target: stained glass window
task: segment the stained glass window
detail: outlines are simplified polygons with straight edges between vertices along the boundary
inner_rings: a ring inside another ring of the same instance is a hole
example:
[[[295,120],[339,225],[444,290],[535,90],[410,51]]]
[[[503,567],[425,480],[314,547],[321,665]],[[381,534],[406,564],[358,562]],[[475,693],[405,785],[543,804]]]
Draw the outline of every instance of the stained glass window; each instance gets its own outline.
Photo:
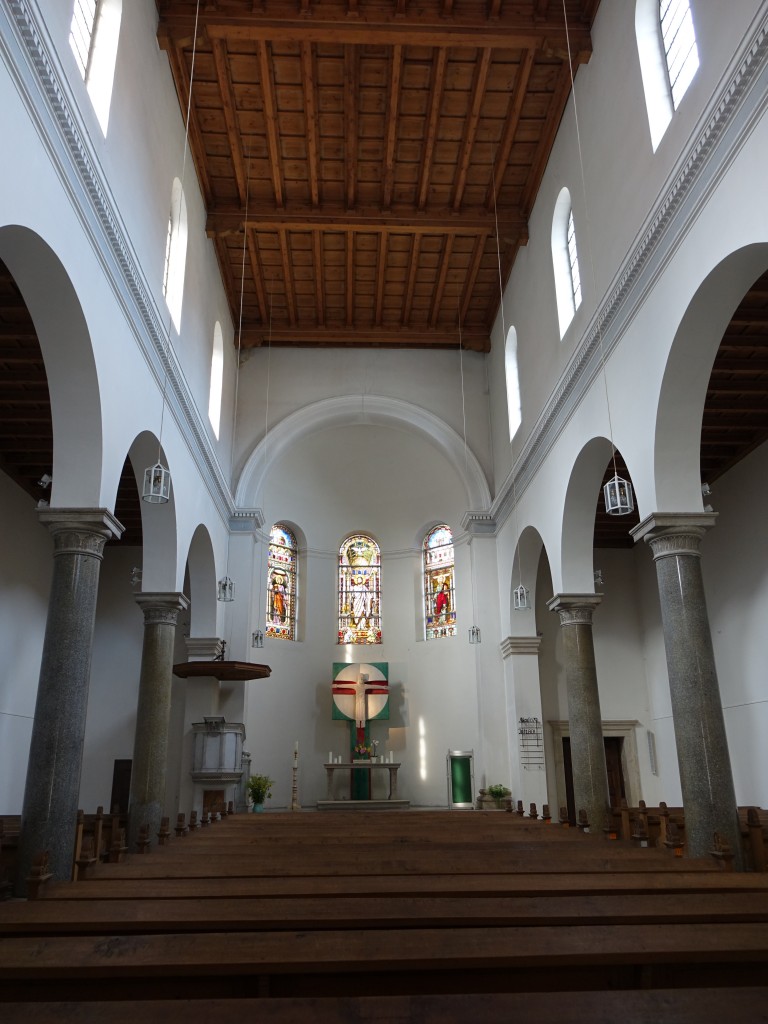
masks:
[[[297,543],[294,534],[279,522],[272,527],[268,552],[267,577],[266,637],[295,640],[297,581]]]
[[[338,644],[378,644],[382,643],[381,622],[381,568],[380,549],[373,539],[365,535],[356,535],[346,539],[341,546],[339,556],[339,586],[338,590],[339,616]]]
[[[456,635],[455,586],[454,579],[454,550],[452,532],[448,526],[443,524],[436,527],[427,534],[423,544],[423,563],[426,639],[442,638]]]

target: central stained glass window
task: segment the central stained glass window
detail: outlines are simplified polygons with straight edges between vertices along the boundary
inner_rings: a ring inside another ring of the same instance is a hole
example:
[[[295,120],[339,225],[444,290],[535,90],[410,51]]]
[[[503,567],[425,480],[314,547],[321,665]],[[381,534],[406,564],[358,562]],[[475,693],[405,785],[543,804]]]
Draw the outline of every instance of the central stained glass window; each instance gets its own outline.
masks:
[[[381,564],[380,549],[374,540],[366,535],[355,535],[346,539],[341,546],[339,554],[339,582],[338,591],[339,613],[338,644],[378,644],[382,643],[381,620]]]
[[[452,532],[448,526],[444,524],[436,527],[427,534],[423,544],[423,566],[426,636],[426,640],[456,636],[455,586],[454,582],[454,550]]]

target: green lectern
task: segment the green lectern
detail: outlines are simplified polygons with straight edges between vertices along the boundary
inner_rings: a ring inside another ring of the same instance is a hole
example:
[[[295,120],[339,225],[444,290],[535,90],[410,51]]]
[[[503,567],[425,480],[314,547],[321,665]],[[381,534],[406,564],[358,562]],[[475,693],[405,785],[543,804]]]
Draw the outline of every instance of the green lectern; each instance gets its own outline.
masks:
[[[474,787],[473,764],[473,751],[449,750],[447,756],[448,801],[450,809],[472,809],[474,805],[473,794]]]

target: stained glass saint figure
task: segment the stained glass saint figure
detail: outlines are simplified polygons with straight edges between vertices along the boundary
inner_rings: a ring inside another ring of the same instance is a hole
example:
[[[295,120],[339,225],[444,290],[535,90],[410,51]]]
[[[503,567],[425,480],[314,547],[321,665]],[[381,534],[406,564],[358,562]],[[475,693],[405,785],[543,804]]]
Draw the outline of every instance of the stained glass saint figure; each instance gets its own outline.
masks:
[[[455,588],[454,583],[454,550],[452,533],[449,527],[444,524],[433,528],[425,538],[423,546],[423,566],[426,640],[456,636]]]

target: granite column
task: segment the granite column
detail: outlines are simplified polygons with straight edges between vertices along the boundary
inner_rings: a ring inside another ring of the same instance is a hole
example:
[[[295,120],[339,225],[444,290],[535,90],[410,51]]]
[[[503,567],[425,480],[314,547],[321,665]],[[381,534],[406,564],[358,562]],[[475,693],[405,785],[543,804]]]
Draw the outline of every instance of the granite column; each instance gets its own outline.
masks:
[[[734,866],[743,867],[743,859],[735,793],[701,570],[700,543],[707,529],[714,525],[716,513],[657,513],[648,517],[631,532],[636,540],[642,538],[651,546],[656,567],[673,717],[685,818],[687,848],[690,856],[706,856],[713,848],[713,838],[715,831],[728,842],[734,854]]]
[[[123,533],[123,527],[107,509],[43,509],[39,514],[40,522],[48,527],[53,537],[53,571],[23,805],[16,895],[26,894],[26,881],[35,855],[48,851],[49,867],[55,878],[68,881],[71,877],[83,751],[93,639],[100,568],[106,541]]]
[[[172,674],[176,628],[178,612],[187,608],[189,601],[182,593],[141,593],[136,599],[144,614],[144,634],[129,805],[129,845],[132,850],[142,825],[148,825],[150,839],[154,841],[160,826],[165,801]]]
[[[548,601],[548,607],[559,614],[562,630],[568,701],[569,724],[575,807],[577,816],[582,809],[586,811],[591,831],[599,833],[608,824],[609,796],[600,706],[595,661],[592,626],[593,611],[602,598],[594,594],[559,594]]]

